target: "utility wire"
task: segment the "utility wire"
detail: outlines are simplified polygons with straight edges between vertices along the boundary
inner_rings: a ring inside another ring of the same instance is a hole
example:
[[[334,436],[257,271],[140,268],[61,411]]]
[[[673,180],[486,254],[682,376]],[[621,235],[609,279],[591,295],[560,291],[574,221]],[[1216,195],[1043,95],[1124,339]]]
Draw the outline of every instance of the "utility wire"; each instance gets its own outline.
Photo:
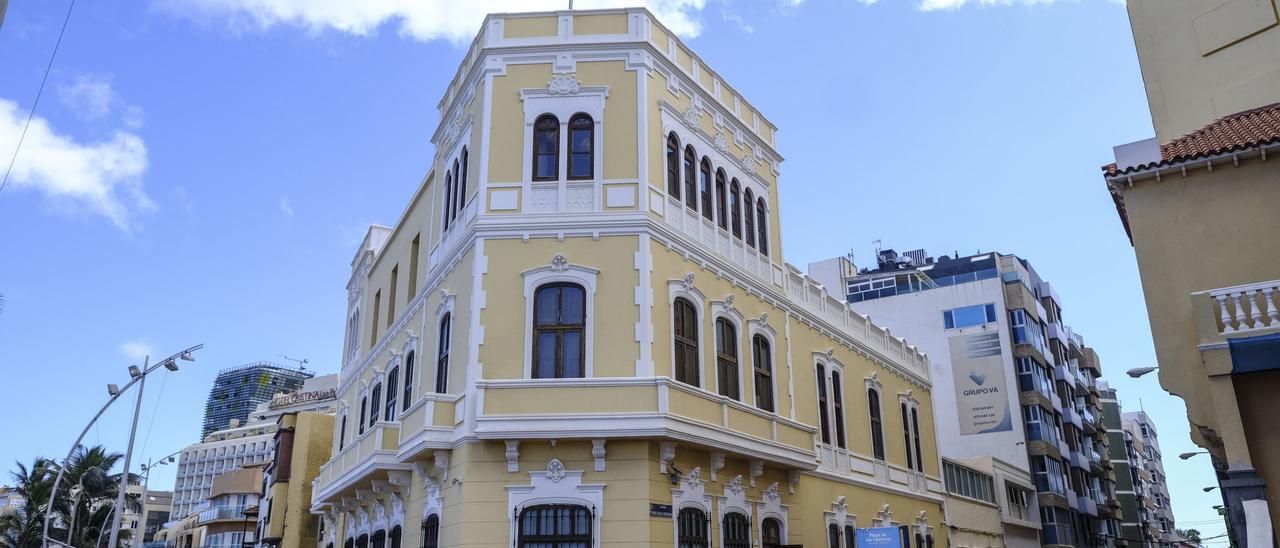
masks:
[[[71,0],[62,26],[39,87],[20,136],[3,179],[0,183],[0,193],[6,186],[11,173],[40,99],[48,77],[66,31],[76,0]]]

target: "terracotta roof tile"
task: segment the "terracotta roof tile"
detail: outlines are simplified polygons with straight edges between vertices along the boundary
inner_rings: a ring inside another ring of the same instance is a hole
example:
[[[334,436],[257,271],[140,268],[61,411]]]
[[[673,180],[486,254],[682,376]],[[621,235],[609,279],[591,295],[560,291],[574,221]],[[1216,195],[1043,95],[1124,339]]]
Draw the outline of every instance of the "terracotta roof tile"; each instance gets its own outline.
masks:
[[[1245,149],[1280,141],[1280,102],[1222,117],[1197,130],[1161,145],[1161,161],[1129,167],[1122,170],[1114,163],[1103,166],[1103,171],[1109,176],[1121,173],[1128,173]]]
[[[1101,167],[1107,177],[1154,168],[1163,167],[1207,157],[1238,151],[1280,142],[1280,102],[1234,114],[1218,119],[1199,129],[1160,146],[1161,161],[1127,167],[1121,171],[1115,162]],[[1112,190],[1112,197],[1127,234],[1132,245],[1132,236],[1123,197],[1119,192]]]

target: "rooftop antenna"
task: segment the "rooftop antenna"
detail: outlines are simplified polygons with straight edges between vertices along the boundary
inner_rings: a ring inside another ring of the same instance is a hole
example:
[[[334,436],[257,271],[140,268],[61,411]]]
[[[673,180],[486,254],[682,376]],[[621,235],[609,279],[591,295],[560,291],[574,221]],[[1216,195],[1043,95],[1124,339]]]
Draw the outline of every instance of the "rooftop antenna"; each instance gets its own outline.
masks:
[[[309,360],[305,358],[301,359],[292,358],[286,355],[282,354],[276,354],[280,357],[286,360],[294,362],[298,364],[299,369],[304,371],[308,369],[304,366],[309,363]]]
[[[569,0],[568,4],[568,8],[569,10],[573,10],[573,0]]]

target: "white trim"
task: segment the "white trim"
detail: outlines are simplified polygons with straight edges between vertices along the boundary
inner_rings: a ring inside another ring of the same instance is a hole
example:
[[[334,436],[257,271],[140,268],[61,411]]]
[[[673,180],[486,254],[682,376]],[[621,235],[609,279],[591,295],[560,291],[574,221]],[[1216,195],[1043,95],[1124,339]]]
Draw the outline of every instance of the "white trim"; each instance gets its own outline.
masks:
[[[751,365],[750,382],[752,398],[752,404],[758,409],[763,410],[756,399],[755,374],[755,359],[754,342],[755,336],[759,335],[769,343],[770,367],[770,384],[772,405],[774,409],[766,412],[778,415],[777,409],[779,405],[777,394],[778,374],[775,357],[776,349],[776,332],[767,324],[767,313],[758,318],[747,320],[751,353]]]
[[[705,327],[706,321],[705,305],[706,297],[693,283],[693,274],[689,273],[683,280],[668,280],[668,295],[667,306],[669,331],[667,335],[671,339],[669,358],[672,369],[671,378],[681,382],[677,378],[674,334],[675,318],[674,301],[678,298],[682,298],[691,303],[695,310],[695,327],[697,331],[694,338],[697,353],[696,364],[696,369],[698,377],[696,384],[684,383],[699,388],[706,389],[706,360],[704,346],[707,333]]]
[[[725,517],[730,513],[738,513],[745,516],[749,529],[754,529],[753,506],[746,498],[746,488],[743,484],[743,479],[741,475],[735,475],[724,487],[723,495],[717,498],[717,523],[720,534],[722,545],[727,544],[726,531],[724,525]],[[755,531],[748,530],[749,539],[754,539]]]
[[[714,515],[712,505],[712,496],[706,493],[706,482],[701,476],[701,467],[696,467],[690,472],[681,478],[679,487],[671,489],[672,497],[672,518],[674,522],[673,531],[673,546],[679,546],[680,526],[679,517],[680,511],[684,508],[695,508],[703,511],[708,522],[707,532],[709,538],[712,530],[710,519]],[[712,539],[708,538],[709,544]]]
[[[781,504],[781,496],[779,484],[774,482],[762,491],[763,501],[755,503],[757,507],[755,528],[759,533],[759,540],[763,545],[763,524],[766,519],[772,518],[777,520],[780,524],[780,536],[781,544],[788,544],[789,532],[789,506]]]
[[[589,378],[593,377],[594,333],[594,298],[596,293],[598,270],[590,267],[568,263],[563,254],[556,254],[549,265],[523,271],[525,307],[524,359],[523,378],[532,379],[532,361],[534,321],[534,294],[537,288],[548,283],[563,282],[576,283],[585,289],[584,348],[583,362],[584,377]]]
[[[742,380],[747,361],[745,357],[743,341],[745,318],[737,308],[733,306],[734,294],[729,294],[722,300],[711,300],[711,330],[710,334],[712,347],[712,378],[711,391],[719,393],[718,346],[717,322],[723,319],[731,325],[735,332],[734,342],[737,361],[738,377],[736,381],[738,392],[738,401],[745,403],[744,385],[750,384]]]
[[[442,286],[438,291],[441,296],[441,301],[437,306],[434,312],[435,346],[435,351],[432,356],[430,371],[431,385],[424,393],[448,393],[450,372],[446,371],[445,392],[439,392],[435,389],[439,383],[439,359],[442,342],[440,329],[443,318],[448,314],[450,323],[449,336],[449,361],[448,368],[452,371],[455,355],[454,335],[457,331],[454,320],[456,316],[455,311],[456,295],[447,292]],[[419,377],[426,378],[424,374]]]
[[[604,508],[604,484],[582,484],[583,470],[566,470],[559,459],[552,458],[545,471],[529,471],[530,481],[529,485],[507,485],[508,497],[507,517],[510,527],[510,537],[513,547],[519,538],[519,515],[525,508],[546,504],[575,504],[587,507],[592,515],[592,546],[598,548],[601,543],[601,525]]]
[[[824,512],[824,526],[823,531],[824,537],[828,537],[826,542],[829,548],[854,548],[845,544],[845,527],[854,527],[856,536],[857,520],[857,516],[849,514],[846,502],[846,497],[842,495],[837,498],[831,505],[831,510]],[[829,529],[830,525],[836,525],[839,531],[840,544],[833,547],[830,546],[829,535]]]

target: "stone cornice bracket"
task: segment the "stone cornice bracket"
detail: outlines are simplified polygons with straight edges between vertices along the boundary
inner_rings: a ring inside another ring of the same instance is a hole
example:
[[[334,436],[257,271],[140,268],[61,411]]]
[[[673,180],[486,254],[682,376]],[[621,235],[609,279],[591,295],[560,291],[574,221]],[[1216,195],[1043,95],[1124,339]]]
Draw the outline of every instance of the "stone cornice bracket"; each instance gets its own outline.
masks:
[[[519,450],[520,440],[505,440],[505,455],[508,473],[518,472],[519,468]]]
[[[722,452],[714,452],[710,454],[711,462],[710,466],[711,474],[711,481],[717,481],[717,473],[725,467],[726,454]]]
[[[675,457],[676,453],[676,442],[660,442],[659,445],[660,452],[659,459],[659,469],[661,473],[666,474],[668,473],[668,466]]]
[[[412,477],[411,472],[403,470],[389,470],[387,473],[388,478],[387,482],[391,485],[408,489],[411,485],[411,481]]]
[[[421,477],[429,479],[430,477],[430,468],[428,463],[424,461],[414,461],[413,463],[414,471]]]
[[[756,480],[763,475],[764,469],[764,462],[761,460],[753,460],[749,462],[749,483],[751,487],[756,487]]]
[[[594,471],[601,472],[606,471],[606,447],[605,449],[606,439],[591,439],[592,449],[592,456],[594,460]]]
[[[372,490],[376,496],[386,495],[394,492],[392,486],[388,481],[382,480],[372,480],[371,484],[372,486]]]
[[[789,494],[795,494],[800,482],[800,471],[794,469],[788,471],[788,488]],[[841,500],[843,501],[844,497],[842,495]]]
[[[442,482],[448,479],[449,464],[451,451],[449,450],[438,450],[434,452],[434,467],[439,474]]]
[[[693,289],[694,285],[694,280],[695,276],[693,272],[689,272],[682,278],[681,282],[685,289],[689,290]]]

